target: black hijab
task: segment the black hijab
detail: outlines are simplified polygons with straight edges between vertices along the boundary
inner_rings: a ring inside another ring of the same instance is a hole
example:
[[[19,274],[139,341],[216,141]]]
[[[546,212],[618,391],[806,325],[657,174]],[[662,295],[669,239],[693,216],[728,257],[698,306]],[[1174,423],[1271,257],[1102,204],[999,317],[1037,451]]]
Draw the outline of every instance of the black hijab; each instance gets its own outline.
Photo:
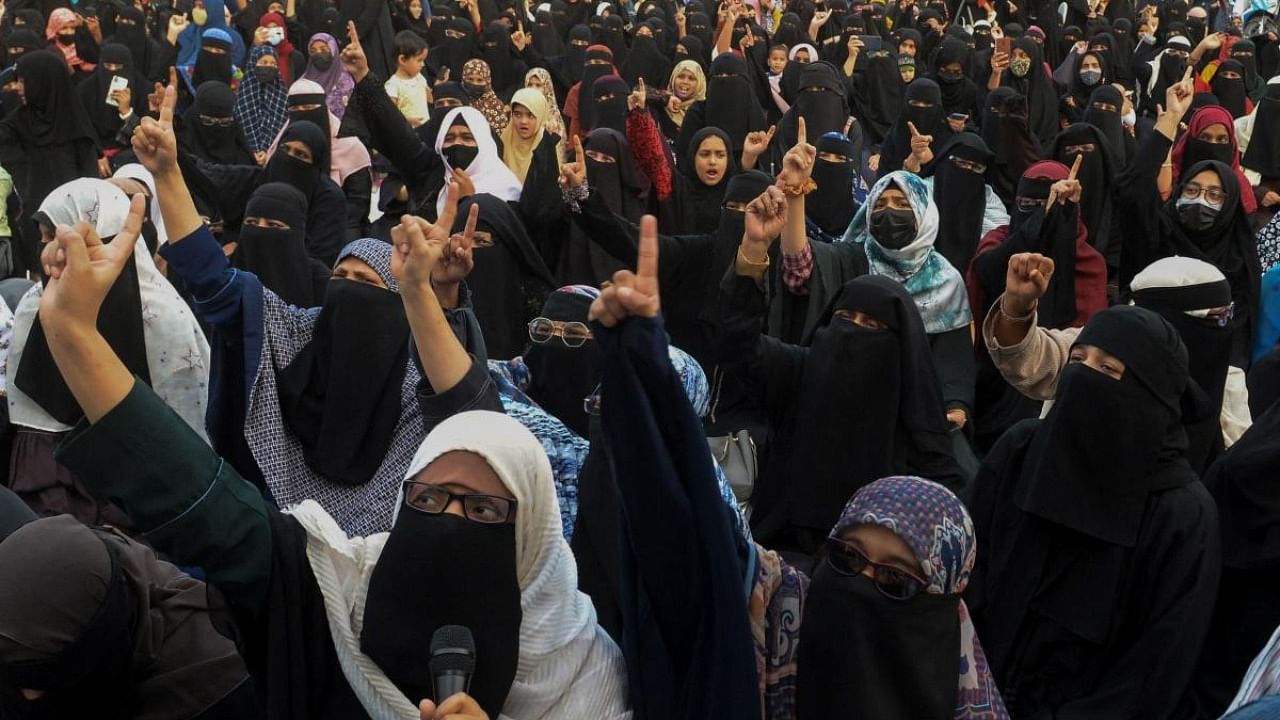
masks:
[[[1127,165],[1126,136],[1121,115],[1124,99],[1120,90],[1109,84],[1096,88],[1091,95],[1082,115],[1082,122],[1093,126],[1106,138],[1108,147],[1112,155],[1111,161],[1117,170]]]
[[[268,161],[262,172],[262,182],[284,182],[296,188],[307,198],[311,198],[319,184],[322,175],[327,176],[329,164],[329,138],[320,128],[309,120],[290,121],[281,135],[277,149]],[[313,161],[309,164],[293,157],[283,150],[283,144],[292,141],[301,141],[311,150]]]
[[[1052,158],[1070,168],[1078,155],[1084,155],[1077,177],[1082,186],[1082,196],[1080,204],[1080,218],[1088,232],[1088,242],[1105,257],[1112,256],[1118,258],[1118,253],[1113,252],[1111,235],[1113,180],[1122,172],[1123,166],[1115,164],[1116,153],[1111,149],[1109,141],[1101,131],[1086,123],[1075,123],[1062,131],[1056,139],[1052,152]]]
[[[447,21],[445,42],[442,46],[432,47],[428,55],[428,65],[432,70],[432,75],[438,79],[447,67],[450,81],[461,82],[463,66],[472,57],[475,44],[475,29],[469,18],[456,17]]]
[[[1245,71],[1242,63],[1233,59],[1224,61],[1220,64],[1210,84],[1211,89],[1221,106],[1225,108],[1230,113],[1232,117],[1237,119],[1247,115],[1246,106],[1248,98],[1248,89],[1245,83]],[[1235,72],[1241,76],[1232,80],[1224,77],[1224,72]]]
[[[583,131],[589,131],[595,127],[595,107],[593,90],[595,82],[599,79],[614,73],[613,58],[612,52],[603,46],[595,46],[587,49],[584,56],[584,63],[580,78],[578,110],[579,114],[579,124]],[[610,64],[601,64],[602,60]],[[597,60],[595,64],[590,63]]]
[[[845,503],[860,487],[885,476],[905,474],[949,482],[959,477],[945,423],[945,411],[929,344],[919,312],[902,284],[886,277],[872,275],[855,278],[842,288],[823,317],[809,347],[796,397],[794,432],[786,441],[791,480],[789,489],[792,524],[826,533],[835,523]],[[886,326],[876,331],[833,316],[837,310],[863,311]]]
[[[585,410],[584,401],[598,386],[600,373],[595,362],[596,354],[588,343],[576,348],[567,347],[558,336],[545,343],[530,343],[522,356],[530,372],[528,392],[531,399],[581,437],[586,438],[590,436],[590,417]],[[578,293],[571,287],[552,292],[542,307],[539,316],[553,321],[587,323],[592,297]]]
[[[851,104],[855,115],[866,131],[867,141],[874,145],[883,143],[894,123],[903,110],[906,85],[902,79],[895,54],[881,53],[869,53],[865,70],[854,77],[854,91]]]
[[[795,145],[798,134],[798,117],[805,118],[808,137],[817,138],[829,132],[843,132],[849,116],[849,107],[845,87],[835,66],[825,61],[806,64],[800,72],[800,91],[786,114],[779,123],[777,137],[774,141],[775,148],[788,149]]]
[[[1028,115],[1028,126],[1043,146],[1049,144],[1058,131],[1058,96],[1051,77],[1045,70],[1041,45],[1029,38],[1021,38],[1013,41],[1013,49],[1022,50],[1030,59],[1030,67],[1025,77],[1018,77],[1009,69],[1004,75],[1003,84],[1014,89],[1027,99]]]
[[[46,50],[25,53],[17,64],[17,77],[24,82],[25,103],[15,116],[15,122],[24,140],[39,148],[70,143],[78,139],[92,140],[94,136],[92,128],[73,95],[73,84],[62,58]]]
[[[787,12],[782,15],[778,26],[774,32],[771,42],[776,45],[784,45],[789,49],[798,44],[810,42],[808,37],[801,25],[799,16],[793,12]]]
[[[139,94],[149,92],[149,88],[136,72],[130,52],[126,47],[116,44],[106,44],[101,49],[98,64],[93,74],[80,82],[76,89],[81,105],[99,140],[105,146],[114,143],[115,135],[121,128],[119,109],[106,103],[112,79],[117,76],[126,78],[135,97]],[[123,66],[118,70],[113,71],[106,69],[107,64]]]
[[[477,245],[474,249],[475,268],[466,280],[472,295],[475,314],[480,324],[489,356],[494,359],[510,359],[522,353],[527,343],[527,324],[540,310],[547,296],[556,286],[551,274],[530,238],[520,217],[505,201],[488,194],[478,194],[462,200],[452,233],[463,232],[470,206],[474,204],[481,208],[476,229],[491,233],[492,245]]]
[[[902,111],[889,133],[882,148],[878,173],[880,177],[902,168],[903,161],[911,155],[911,131],[907,123],[912,123],[920,134],[932,136],[931,148],[940,148],[950,137],[951,133],[945,121],[945,111],[942,105],[941,90],[937,83],[927,78],[917,78],[907,87]]]
[[[1245,87],[1251,91],[1260,83],[1256,53],[1256,44],[1250,39],[1240,39],[1231,48],[1231,59],[1240,62],[1244,70]]]
[[[684,176],[683,191],[677,199],[681,221],[680,231],[687,234],[708,234],[713,232],[720,222],[721,210],[729,183],[739,169],[729,135],[719,128],[708,126],[693,135],[680,168]],[[702,144],[711,137],[719,138],[725,145],[727,158],[722,177],[716,184],[708,186],[701,181],[696,171],[696,157]]]
[[[553,12],[548,10],[541,10],[536,13],[533,33],[534,47],[546,57],[553,57],[563,54],[565,50],[565,45],[562,34],[556,29]]]
[[[1024,172],[1042,157],[1041,144],[1028,128],[1026,99],[1012,88],[1001,87],[989,94],[983,112],[981,134],[983,141],[995,152],[995,164],[990,178],[994,189],[1008,208],[1012,208],[1018,183]]]
[[[146,20],[143,12],[130,5],[121,5],[116,7],[117,18],[115,32],[107,42],[127,46],[135,65],[134,69],[137,74],[144,75],[152,71],[155,60],[151,52],[152,42],[146,33]]]
[[[1273,84],[1267,86],[1266,93],[1259,102],[1254,120],[1254,130],[1241,161],[1242,166],[1259,173],[1265,181],[1280,178],[1280,133],[1275,132],[1276,128],[1280,128],[1280,85]]]
[[[1223,564],[1230,568],[1246,570],[1273,568],[1280,559],[1280,496],[1275,487],[1275,468],[1280,466],[1280,403],[1276,403],[1257,416],[1250,428],[1204,475],[1204,484],[1216,501],[1221,516]]]
[[[608,128],[624,133],[626,129],[627,97],[631,91],[629,85],[618,75],[606,75],[596,80],[592,87],[591,99],[594,118],[590,129]]]
[[[609,48],[613,55],[614,62],[620,66],[625,65],[628,54],[625,31],[625,23],[622,17],[613,13],[604,19],[600,42]]]
[[[332,483],[356,487],[369,481],[383,462],[402,414],[401,390],[408,360],[409,326],[394,280],[386,277],[387,289],[354,280],[330,279],[323,305],[315,324],[312,339],[277,376],[281,414],[285,424],[301,441],[308,467]],[[352,244],[339,255],[338,262],[352,256],[364,261],[362,246],[385,255],[388,268],[390,248],[376,245],[377,241],[367,240]]]
[[[237,249],[232,259],[236,267],[254,273],[266,288],[274,292],[288,304],[301,308],[321,306],[327,279],[327,270],[307,254],[306,229],[308,201],[294,186],[276,182],[259,186],[247,202],[244,213],[245,217],[267,218],[285,223],[288,229],[258,227],[245,223],[240,228]]]
[[[828,236],[839,237],[843,235],[858,208],[853,192],[862,154],[862,140],[860,128],[856,124],[850,129],[856,140],[834,131],[823,134],[814,144],[818,153],[812,171],[812,178],[818,186],[805,203],[806,215]],[[820,157],[824,153],[831,153],[848,159],[841,162],[833,162]]]
[[[705,126],[720,128],[730,137],[729,150],[735,157],[740,156],[742,145],[748,133],[767,128],[761,107],[752,88],[750,72],[746,60],[731,52],[720,55],[712,62],[705,105]]]
[[[209,81],[215,81],[229,85],[233,78],[232,43],[215,37],[201,36],[201,43],[191,79],[191,86],[197,88],[202,84]],[[216,53],[212,50],[222,50]]]
[[[963,275],[968,272],[970,263],[981,238],[986,205],[987,179],[993,168],[994,154],[977,134],[965,132],[954,136],[942,146],[932,162],[921,171],[922,177],[933,177],[933,198],[938,210],[938,232],[934,247]],[[956,159],[977,163],[985,167],[987,171],[980,175],[955,163]]]
[[[251,165],[255,163],[254,157],[233,115],[235,94],[224,82],[208,81],[198,86],[193,105],[184,115],[182,128],[179,138],[183,150],[209,162],[230,165]]]
[[[510,31],[506,23],[493,21],[486,26],[481,37],[481,57],[489,66],[492,72],[491,83],[495,93],[506,101],[522,83],[524,78],[519,75],[514,63]]]
[[[704,12],[692,12],[687,15],[687,33],[692,36],[697,37],[701,42],[706,53],[703,59],[704,64],[711,62],[710,50],[714,45],[712,26],[708,14]]]
[[[570,31],[564,49],[562,70],[567,81],[571,85],[575,84],[583,79],[584,67],[588,47],[591,40],[590,29],[584,25],[576,25]],[[586,45],[574,43],[580,43],[587,43]]]
[[[1134,306],[1114,306],[1094,315],[1073,344],[1094,346],[1120,359],[1126,368],[1118,381],[1081,363],[1070,363],[1061,373],[1054,405],[1034,433],[1013,500],[1023,511],[1112,545],[1134,547],[1150,493],[1195,482],[1195,475],[1185,460],[1186,438],[1181,421],[1181,409],[1188,389],[1189,372],[1186,348],[1175,329],[1156,313]]]
[[[698,37],[691,35],[687,35],[679,40],[674,51],[674,55],[673,59],[678,63],[681,59],[688,59],[697,63],[703,70],[705,75],[707,64],[705,59],[706,53],[701,41]]]
[[[634,39],[629,53],[622,67],[622,76],[628,84],[634,86],[642,77],[647,86],[653,88],[661,88],[665,86],[670,73],[671,63],[659,46],[655,32],[654,36],[637,35]]]
[[[1076,54],[1072,56],[1074,65],[1071,75],[1071,86],[1064,98],[1069,97],[1074,100],[1076,112],[1080,112],[1086,108],[1093,93],[1101,86],[1111,83],[1114,79],[1108,54],[1091,50],[1083,54]],[[1091,56],[1098,60],[1102,74],[1098,81],[1091,85],[1085,83],[1081,78],[1080,69],[1084,59]]]
[[[969,114],[977,104],[978,89],[976,85],[968,76],[967,72],[971,51],[964,42],[956,38],[949,37],[944,39],[935,52],[933,60],[933,71],[930,76],[940,87],[944,114],[959,113]],[[942,73],[942,67],[952,63],[959,63],[962,69],[956,77],[950,77]]]
[[[599,152],[615,159],[613,163],[600,162],[588,156],[585,160],[590,187],[600,193],[611,211],[633,223],[638,223],[646,207],[645,201],[651,186],[650,179],[641,172],[636,165],[625,135],[613,129],[601,128],[588,133],[583,149]]]

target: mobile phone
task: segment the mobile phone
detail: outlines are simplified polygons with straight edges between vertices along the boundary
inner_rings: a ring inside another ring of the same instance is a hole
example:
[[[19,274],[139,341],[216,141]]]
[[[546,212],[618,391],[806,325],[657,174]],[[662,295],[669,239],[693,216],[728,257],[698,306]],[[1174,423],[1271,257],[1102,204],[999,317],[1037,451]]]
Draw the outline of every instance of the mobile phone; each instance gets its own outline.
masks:
[[[995,44],[995,50],[997,54],[1010,55],[1012,50],[1012,38],[1005,37],[996,39]]]
[[[858,40],[863,44],[863,51],[868,52],[873,52],[882,49],[883,45],[883,38],[878,35],[858,35]]]
[[[113,107],[118,107],[118,103],[112,96],[116,91],[127,88],[129,84],[127,77],[117,76],[113,76],[110,82],[105,103]]]

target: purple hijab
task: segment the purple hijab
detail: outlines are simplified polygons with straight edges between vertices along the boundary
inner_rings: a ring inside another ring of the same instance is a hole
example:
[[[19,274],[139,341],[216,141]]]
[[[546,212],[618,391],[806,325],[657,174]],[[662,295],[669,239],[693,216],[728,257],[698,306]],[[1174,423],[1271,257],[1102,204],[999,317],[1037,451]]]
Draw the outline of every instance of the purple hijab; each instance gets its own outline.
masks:
[[[320,71],[309,62],[302,78],[314,81],[324,88],[328,110],[340,119],[345,116],[346,100],[351,96],[354,86],[354,80],[342,64],[339,46],[334,37],[326,33],[317,33],[309,39],[306,49],[309,57],[311,45],[317,41],[326,42],[334,59],[333,63],[327,71]]]

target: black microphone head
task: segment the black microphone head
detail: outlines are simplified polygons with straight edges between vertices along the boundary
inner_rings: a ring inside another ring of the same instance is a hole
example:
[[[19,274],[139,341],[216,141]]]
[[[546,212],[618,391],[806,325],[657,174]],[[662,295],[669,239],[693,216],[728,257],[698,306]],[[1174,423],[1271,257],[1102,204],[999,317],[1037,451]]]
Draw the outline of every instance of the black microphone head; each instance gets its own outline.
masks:
[[[474,638],[468,627],[457,625],[447,625],[439,628],[433,633],[430,648],[430,670],[433,675],[444,672],[457,672],[469,674],[474,672],[476,660]]]

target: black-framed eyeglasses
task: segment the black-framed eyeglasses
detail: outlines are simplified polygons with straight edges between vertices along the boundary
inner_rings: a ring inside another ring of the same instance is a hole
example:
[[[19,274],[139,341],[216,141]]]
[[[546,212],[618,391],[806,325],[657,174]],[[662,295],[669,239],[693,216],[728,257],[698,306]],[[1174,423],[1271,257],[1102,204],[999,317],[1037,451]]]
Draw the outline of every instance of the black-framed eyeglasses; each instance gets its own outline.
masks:
[[[517,504],[515,500],[503,497],[479,494],[456,494],[441,486],[410,480],[404,482],[405,504],[415,510],[428,514],[437,515],[442,513],[456,500],[462,503],[464,517],[471,521],[484,524],[505,524],[513,521]]]
[[[539,317],[532,320],[528,325],[529,336],[532,341],[539,344],[544,344],[548,342],[554,337],[559,337],[565,346],[572,348],[580,347],[593,338],[591,331],[586,325],[580,322],[570,322],[556,321],[543,317]]]
[[[873,562],[857,547],[840,539],[829,537],[826,542],[826,551],[825,560],[833,571],[844,576],[854,577],[862,574],[867,567],[873,568],[872,582],[880,593],[890,599],[902,601],[912,598],[926,587],[927,582],[897,567]]]
[[[947,159],[959,168],[981,175],[985,173],[986,167],[984,164],[974,161],[962,158],[955,155],[950,155]]]
[[[1020,196],[1016,198],[1016,204],[1019,210],[1031,211],[1047,206],[1047,198],[1042,198],[1024,197]]]

